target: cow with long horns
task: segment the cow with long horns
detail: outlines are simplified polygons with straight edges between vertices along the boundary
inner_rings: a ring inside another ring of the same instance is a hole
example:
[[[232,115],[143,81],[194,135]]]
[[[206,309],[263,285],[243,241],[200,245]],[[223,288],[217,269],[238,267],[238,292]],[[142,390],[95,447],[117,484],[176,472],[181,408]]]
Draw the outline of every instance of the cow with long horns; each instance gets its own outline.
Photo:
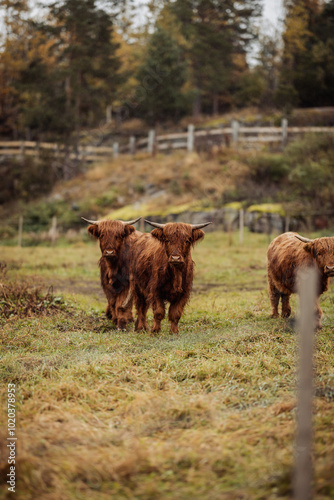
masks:
[[[111,319],[118,329],[124,329],[129,322],[133,321],[132,310],[133,301],[129,296],[129,273],[131,258],[131,250],[133,243],[143,234],[135,229],[134,225],[140,218],[127,222],[115,220],[102,220],[98,221],[88,220],[82,217],[82,219],[89,223],[88,231],[94,238],[99,240],[101,252],[101,257],[99,261],[101,284],[108,302],[106,312],[107,317]]]
[[[132,281],[131,288],[133,292],[137,314],[135,326],[136,331],[148,328],[146,317],[148,308],[153,307],[154,323],[151,331],[153,335],[161,330],[161,322],[165,316],[165,303],[170,302],[168,316],[172,333],[178,333],[178,324],[190,295],[192,289],[194,264],[191,255],[191,249],[195,243],[204,238],[205,233],[201,229],[212,222],[194,225],[182,223],[175,223],[159,224],[145,220],[146,222],[155,228],[152,232],[137,240],[134,244],[131,277]]]
[[[272,241],[268,248],[267,257],[267,268],[268,274],[269,294],[272,310],[272,317],[279,317],[278,308],[280,298],[282,302],[282,317],[289,317],[291,313],[290,300],[290,295],[296,292],[296,275],[299,268],[312,266],[317,270],[318,276],[318,288],[317,293],[318,299],[323,292],[327,291],[330,277],[334,276],[334,237],[326,237],[318,238],[313,240],[305,238],[296,233],[288,232],[279,236]],[[317,327],[321,328],[321,323],[322,311],[317,300],[316,307]]]

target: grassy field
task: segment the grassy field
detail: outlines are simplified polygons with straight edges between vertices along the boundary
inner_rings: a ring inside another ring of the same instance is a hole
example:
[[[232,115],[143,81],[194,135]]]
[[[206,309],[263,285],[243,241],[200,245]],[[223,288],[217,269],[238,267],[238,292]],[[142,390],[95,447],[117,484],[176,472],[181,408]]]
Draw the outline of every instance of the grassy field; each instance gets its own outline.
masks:
[[[166,320],[160,336],[151,338],[150,333],[118,332],[104,316],[106,301],[100,288],[98,267],[99,249],[94,243],[79,243],[61,248],[33,247],[18,249],[0,246],[0,261],[7,263],[7,279],[18,288],[25,280],[43,288],[45,297],[37,305],[44,314],[25,312],[22,307],[0,318],[1,336],[1,361],[0,498],[63,500],[72,499],[155,499],[159,500],[196,499],[270,499],[291,498],[294,457],[296,363],[296,336],[291,321],[271,319],[266,280],[266,259],[267,237],[246,233],[243,246],[239,246],[237,237],[216,232],[208,234],[192,253],[197,266],[192,297],[180,324],[180,336],[171,336]],[[314,499],[334,499],[334,353],[333,349],[334,291],[333,286],[320,300],[324,311],[323,328],[317,333],[315,349],[314,447]],[[6,482],[8,452],[7,443],[7,388],[9,383],[16,385],[16,423],[17,427],[16,494],[8,492]],[[294,297],[293,311],[299,303]]]

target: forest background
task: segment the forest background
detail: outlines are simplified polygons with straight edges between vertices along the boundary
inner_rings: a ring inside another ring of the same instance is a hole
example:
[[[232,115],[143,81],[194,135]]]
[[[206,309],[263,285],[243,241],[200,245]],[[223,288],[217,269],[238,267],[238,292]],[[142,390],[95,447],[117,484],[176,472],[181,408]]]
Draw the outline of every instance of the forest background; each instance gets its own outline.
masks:
[[[0,47],[0,139],[5,140],[28,140],[57,142],[72,150],[85,140],[100,145],[112,143],[115,137],[141,136],[154,126],[158,133],[164,130],[184,130],[189,122],[199,126],[219,126],[224,118],[251,108],[247,124],[266,125],[279,124],[281,117],[292,118],[298,107],[300,125],[333,125],[334,83],[334,0],[284,0],[279,27],[264,29],[261,16],[263,2],[259,0],[153,0],[142,4],[129,0],[64,0],[36,3],[27,1],[2,0],[0,4],[2,17]],[[222,197],[220,192],[210,197],[210,189],[205,190],[211,204],[226,201],[242,201],[251,196],[253,202],[281,202],[283,189],[286,201],[300,201],[306,195],[313,210],[334,211],[332,192],[333,137],[307,140],[282,154],[237,157],[237,164],[244,166],[240,180]],[[62,165],[47,158],[34,162],[30,157],[20,161],[1,157],[0,172],[3,180],[0,192],[1,213],[23,211],[22,205],[48,193],[58,181],[83,174],[83,166],[66,158]],[[114,184],[112,192],[100,193],[100,198],[82,204],[72,199],[68,202],[88,215],[116,208],[129,201],[123,192],[120,197]],[[63,214],[64,208],[53,202],[47,210],[47,218],[55,214],[65,223],[78,217],[76,212]],[[182,194],[183,184],[193,174],[184,169],[176,187],[170,180],[170,190]],[[137,180],[127,193],[142,195],[148,187]],[[216,159],[235,178],[239,170],[230,166],[226,157]],[[43,212],[40,205],[29,209],[35,218]],[[250,183],[257,184],[257,190],[248,188]],[[13,199],[20,203],[13,208]]]

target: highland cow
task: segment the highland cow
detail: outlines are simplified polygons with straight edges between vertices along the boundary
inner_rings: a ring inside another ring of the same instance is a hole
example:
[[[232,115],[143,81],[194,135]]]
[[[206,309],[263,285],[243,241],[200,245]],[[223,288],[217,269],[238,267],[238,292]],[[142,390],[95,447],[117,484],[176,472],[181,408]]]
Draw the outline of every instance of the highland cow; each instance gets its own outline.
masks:
[[[324,237],[312,240],[302,237],[296,233],[291,232],[287,232],[274,239],[269,246],[267,251],[269,295],[272,308],[272,317],[279,317],[278,308],[280,298],[282,302],[282,317],[289,317],[291,313],[290,300],[290,295],[296,292],[296,281],[297,269],[305,267],[315,267],[318,274],[318,284],[316,309],[317,327],[321,328],[321,323],[322,311],[319,305],[319,298],[321,294],[328,290],[329,278],[334,275],[334,237]]]
[[[134,242],[142,233],[135,230],[133,226],[140,218],[127,222],[115,220],[109,220],[93,221],[85,219],[81,218],[92,225],[88,226],[88,231],[94,238],[99,240],[102,255],[99,261],[101,284],[108,301],[106,312],[106,316],[111,319],[118,329],[124,329],[129,322],[133,321],[132,310],[133,300],[128,298],[129,290],[129,273],[131,258],[131,248]]]
[[[190,295],[192,289],[194,264],[191,255],[191,249],[195,243],[202,239],[205,234],[201,229],[211,223],[193,225],[182,223],[175,223],[159,224],[146,221],[155,228],[151,233],[137,240],[134,246],[131,277],[132,281],[131,288],[133,292],[137,314],[135,326],[136,331],[148,328],[146,317],[149,306],[153,308],[154,322],[151,333],[158,333],[161,328],[161,322],[165,316],[165,303],[170,302],[168,316],[172,333],[178,333],[178,324]]]

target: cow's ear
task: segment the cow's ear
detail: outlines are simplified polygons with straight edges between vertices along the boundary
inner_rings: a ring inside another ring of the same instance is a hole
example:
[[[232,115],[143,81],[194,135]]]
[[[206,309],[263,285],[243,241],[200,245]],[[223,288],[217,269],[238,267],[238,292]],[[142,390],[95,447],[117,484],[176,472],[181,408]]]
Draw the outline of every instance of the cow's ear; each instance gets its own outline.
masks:
[[[131,225],[125,225],[124,228],[124,235],[127,236],[128,236],[135,231],[135,227]]]
[[[91,224],[87,229],[90,234],[95,238],[98,239],[99,237],[99,231],[98,224]]]
[[[205,234],[201,229],[193,229],[192,232],[192,243],[194,244],[198,241],[204,238]]]
[[[304,249],[309,253],[313,255],[314,253],[314,246],[313,242],[309,242],[311,243],[307,243],[304,245]]]
[[[163,241],[163,229],[161,228],[157,228],[155,229],[151,232],[151,235],[156,238],[160,241]]]

